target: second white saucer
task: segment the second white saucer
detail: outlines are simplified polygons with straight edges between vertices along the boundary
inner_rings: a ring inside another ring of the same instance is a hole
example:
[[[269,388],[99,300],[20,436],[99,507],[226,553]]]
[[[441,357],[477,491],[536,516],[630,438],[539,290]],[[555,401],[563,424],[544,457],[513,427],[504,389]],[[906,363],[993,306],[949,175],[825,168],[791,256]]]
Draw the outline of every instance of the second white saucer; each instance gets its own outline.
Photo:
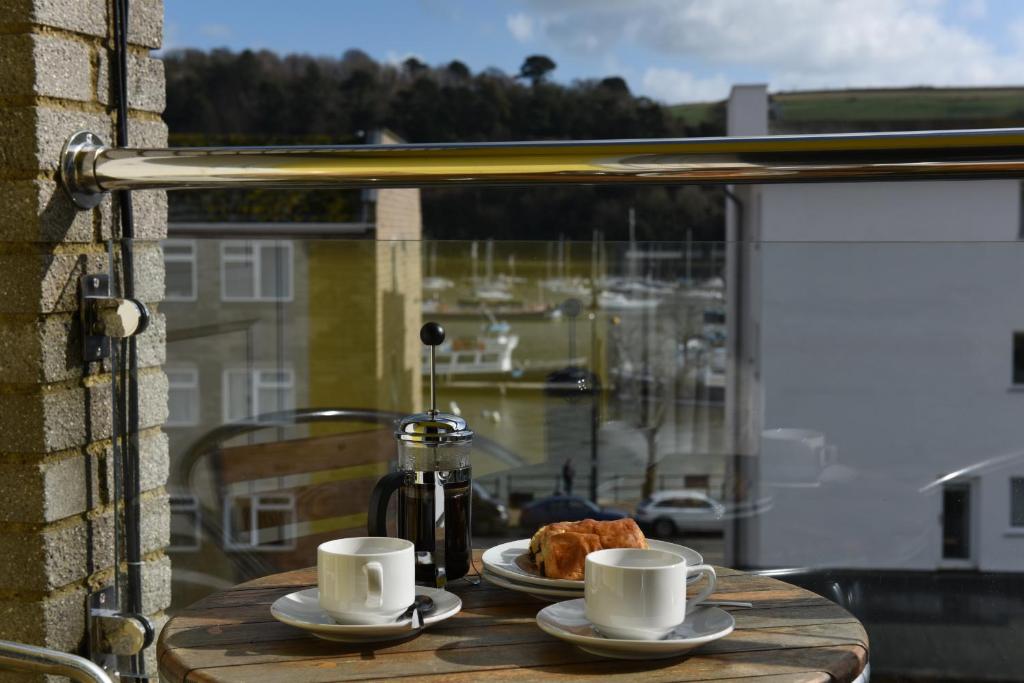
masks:
[[[584,580],[556,579],[542,576],[521,566],[520,559],[529,553],[530,539],[526,538],[507,542],[493,547],[484,552],[481,559],[484,567],[492,573],[522,583],[529,583],[549,589],[557,588],[583,591]],[[688,565],[693,566],[704,563],[702,555],[692,548],[654,539],[647,539],[648,548],[674,553],[686,559]],[[700,574],[693,574],[686,579],[688,584],[696,582],[700,579]]]
[[[545,587],[532,584],[522,583],[493,573],[485,568],[481,576],[488,582],[499,587],[523,593],[547,602],[554,602],[583,597],[583,590],[577,590]]]
[[[410,629],[410,619],[381,624],[339,624],[319,606],[319,593],[316,587],[291,593],[276,600],[271,607],[271,614],[281,622],[307,631],[320,638],[339,642],[358,643],[396,640],[414,635],[430,625],[449,618],[460,611],[462,604],[459,597],[442,589],[416,586],[416,595],[424,595],[433,599],[434,609],[423,618],[423,625],[418,629]]]
[[[680,656],[704,644],[721,638],[732,632],[735,626],[735,621],[731,614],[717,607],[699,606],[687,613],[684,623],[676,627],[666,638],[659,640],[631,640],[607,638],[600,634],[584,615],[584,599],[576,599],[557,603],[541,609],[536,618],[538,626],[547,633],[557,638],[574,644],[589,653],[610,658],[627,659],[656,659]]]

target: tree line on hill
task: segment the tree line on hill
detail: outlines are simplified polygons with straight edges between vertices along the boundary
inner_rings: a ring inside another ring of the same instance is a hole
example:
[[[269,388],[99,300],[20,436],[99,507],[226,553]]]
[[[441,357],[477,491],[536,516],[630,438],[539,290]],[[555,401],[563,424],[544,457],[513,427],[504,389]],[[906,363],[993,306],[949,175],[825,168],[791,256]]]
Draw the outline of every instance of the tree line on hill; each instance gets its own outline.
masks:
[[[385,126],[410,142],[647,138],[722,134],[713,123],[690,128],[657,102],[632,94],[625,80],[616,76],[561,85],[549,79],[558,66],[545,55],[529,55],[515,76],[492,68],[475,73],[459,60],[433,67],[411,57],[398,65],[378,63],[363,52],[351,49],[338,58],[217,49],[212,51],[183,50],[166,53],[167,107],[164,115],[174,145],[234,144],[346,144],[363,142],[368,132]],[[553,186],[522,188],[428,188],[422,194],[425,234],[437,239],[556,239],[589,240],[597,229],[608,239],[626,239],[628,208],[635,207],[638,239],[675,240],[691,229],[694,240],[722,238],[723,200],[720,189],[682,186],[626,187],[594,186]],[[357,219],[359,193],[339,191],[247,191],[171,193],[171,220],[298,221],[343,221]]]

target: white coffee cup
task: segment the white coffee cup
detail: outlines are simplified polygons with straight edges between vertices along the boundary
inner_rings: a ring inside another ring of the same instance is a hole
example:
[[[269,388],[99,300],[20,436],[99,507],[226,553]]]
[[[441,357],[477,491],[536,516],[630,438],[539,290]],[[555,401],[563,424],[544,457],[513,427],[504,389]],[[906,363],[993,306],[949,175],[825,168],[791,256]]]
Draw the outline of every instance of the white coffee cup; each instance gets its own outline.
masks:
[[[663,638],[686,619],[686,581],[688,572],[699,572],[707,575],[708,583],[692,600],[694,604],[703,601],[716,589],[716,574],[712,567],[704,564],[688,567],[685,558],[670,552],[650,549],[607,549],[589,553],[586,558],[585,575],[585,616],[605,637],[635,640],[657,640]]]
[[[377,624],[396,620],[415,600],[415,562],[414,543],[405,539],[382,537],[359,537],[333,540],[319,545],[317,563],[320,607],[341,624]]]

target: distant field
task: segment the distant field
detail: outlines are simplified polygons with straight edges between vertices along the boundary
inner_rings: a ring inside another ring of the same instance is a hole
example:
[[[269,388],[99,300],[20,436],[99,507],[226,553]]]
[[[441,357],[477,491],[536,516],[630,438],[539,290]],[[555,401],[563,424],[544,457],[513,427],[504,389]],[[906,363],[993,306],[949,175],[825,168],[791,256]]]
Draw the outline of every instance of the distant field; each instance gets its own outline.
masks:
[[[886,123],[902,123],[911,128],[915,122],[930,126],[942,121],[954,128],[957,121],[974,127],[1024,125],[1024,88],[986,88],[942,89],[921,88],[894,90],[858,90],[778,93],[771,96],[775,126],[783,128],[800,128],[817,124],[831,127],[853,124],[871,124],[872,128],[884,128]],[[672,107],[671,111],[689,125],[712,124],[715,103],[693,103]]]
[[[715,107],[721,104],[720,102],[706,102],[704,103],[697,103],[677,105],[670,108],[671,113],[677,118],[681,119],[689,126],[697,126],[703,123],[712,123],[715,115]]]

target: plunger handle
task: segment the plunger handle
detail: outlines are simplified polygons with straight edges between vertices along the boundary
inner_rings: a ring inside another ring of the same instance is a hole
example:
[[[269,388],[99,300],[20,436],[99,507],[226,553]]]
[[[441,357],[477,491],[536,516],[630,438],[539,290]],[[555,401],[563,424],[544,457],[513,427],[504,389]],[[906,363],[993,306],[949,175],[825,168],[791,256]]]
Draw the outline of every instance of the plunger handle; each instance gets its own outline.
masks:
[[[445,331],[442,325],[436,322],[427,322],[422,327],[420,331],[420,338],[422,343],[430,347],[430,413],[436,415],[435,364],[435,351],[437,346],[444,342],[445,338]]]

